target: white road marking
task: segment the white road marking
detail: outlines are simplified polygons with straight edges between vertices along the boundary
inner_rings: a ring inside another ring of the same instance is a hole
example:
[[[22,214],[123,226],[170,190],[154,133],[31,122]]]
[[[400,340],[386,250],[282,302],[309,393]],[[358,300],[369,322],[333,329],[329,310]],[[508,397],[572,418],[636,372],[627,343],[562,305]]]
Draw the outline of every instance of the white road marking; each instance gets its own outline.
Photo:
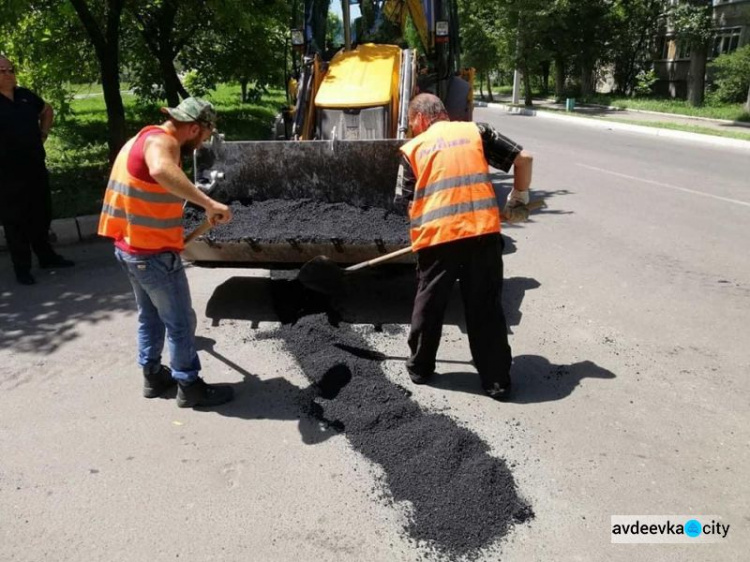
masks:
[[[719,196],[666,183],[645,179],[600,168],[579,163],[577,163],[578,166],[608,174],[624,178],[641,182],[660,186],[683,192],[706,197],[734,204],[750,207],[750,203],[748,202],[738,200]]]

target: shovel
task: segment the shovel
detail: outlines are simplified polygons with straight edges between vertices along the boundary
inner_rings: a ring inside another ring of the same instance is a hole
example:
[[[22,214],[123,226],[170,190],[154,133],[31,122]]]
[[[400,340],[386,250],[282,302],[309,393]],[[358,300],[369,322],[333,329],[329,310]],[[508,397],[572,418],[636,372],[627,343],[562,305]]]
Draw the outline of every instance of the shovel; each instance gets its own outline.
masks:
[[[211,229],[213,225],[206,219],[194,230],[190,233],[184,238],[184,245],[187,245],[195,239],[201,236],[207,232]]]
[[[298,280],[309,289],[328,295],[339,293],[343,290],[344,277],[351,273],[372,267],[408,254],[412,252],[411,246],[384,255],[343,269],[336,262],[325,256],[317,256],[303,265],[298,274]]]
[[[318,256],[304,264],[300,270],[297,278],[305,287],[327,295],[332,295],[342,292],[345,275],[389,261],[412,252],[411,246],[390,253],[343,269],[326,256]],[[526,205],[520,205],[509,210],[511,211],[503,216],[509,222],[521,222],[529,219],[529,212],[547,207],[543,199],[538,199]]]

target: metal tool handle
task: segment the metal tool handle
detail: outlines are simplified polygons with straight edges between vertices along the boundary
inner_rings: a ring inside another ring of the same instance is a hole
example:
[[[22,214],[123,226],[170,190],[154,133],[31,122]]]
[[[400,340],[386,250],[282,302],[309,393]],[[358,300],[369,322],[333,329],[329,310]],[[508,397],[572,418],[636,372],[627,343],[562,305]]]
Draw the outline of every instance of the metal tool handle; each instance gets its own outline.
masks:
[[[344,269],[345,272],[351,272],[366,268],[384,262],[389,261],[412,252],[411,245],[394,252],[351,266]]]
[[[213,225],[206,219],[194,230],[184,238],[184,245],[187,245],[195,239],[209,231]]]

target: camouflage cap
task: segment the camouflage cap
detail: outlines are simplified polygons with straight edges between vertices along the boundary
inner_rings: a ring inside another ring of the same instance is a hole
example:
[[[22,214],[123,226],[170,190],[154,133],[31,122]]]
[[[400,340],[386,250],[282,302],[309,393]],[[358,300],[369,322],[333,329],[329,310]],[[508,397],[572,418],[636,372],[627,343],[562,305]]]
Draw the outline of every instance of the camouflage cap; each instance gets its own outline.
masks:
[[[190,123],[194,122],[208,126],[214,127],[216,124],[217,114],[212,104],[198,98],[190,97],[184,100],[175,108],[162,107],[161,111],[169,115],[177,121]]]

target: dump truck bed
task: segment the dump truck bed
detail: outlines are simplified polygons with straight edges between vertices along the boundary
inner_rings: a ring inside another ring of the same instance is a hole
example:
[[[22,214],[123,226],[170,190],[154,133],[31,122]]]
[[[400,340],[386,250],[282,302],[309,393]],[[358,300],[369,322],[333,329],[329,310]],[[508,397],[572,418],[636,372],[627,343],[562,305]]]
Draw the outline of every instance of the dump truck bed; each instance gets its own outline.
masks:
[[[195,160],[196,184],[210,186],[210,196],[233,207],[234,219],[230,224],[219,226],[186,247],[184,256],[199,266],[295,267],[321,254],[341,264],[365,261],[409,245],[408,220],[405,209],[392,203],[399,159],[400,140],[369,140],[364,141],[285,141],[215,142],[197,151]],[[186,227],[189,231],[202,220],[202,211],[187,209]]]

